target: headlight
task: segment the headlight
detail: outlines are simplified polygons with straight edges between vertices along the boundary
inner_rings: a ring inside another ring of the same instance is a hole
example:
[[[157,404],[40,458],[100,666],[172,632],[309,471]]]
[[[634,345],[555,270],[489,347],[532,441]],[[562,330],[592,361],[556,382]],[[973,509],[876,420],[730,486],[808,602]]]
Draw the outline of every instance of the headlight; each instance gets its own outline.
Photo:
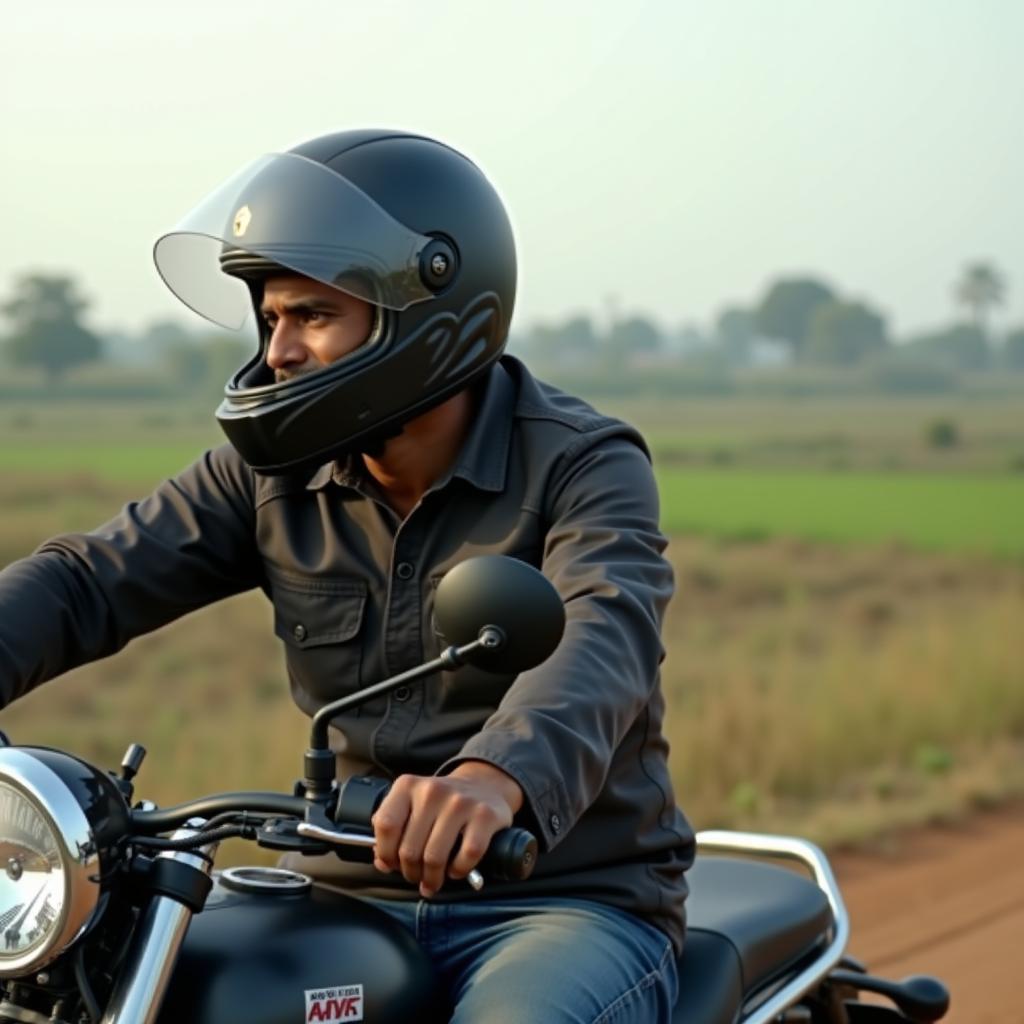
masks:
[[[83,933],[94,916],[101,895],[101,863],[112,824],[124,825],[127,811],[111,779],[88,765],[59,752],[35,748],[4,747],[0,749],[0,977],[20,976],[35,971],[54,959]]]

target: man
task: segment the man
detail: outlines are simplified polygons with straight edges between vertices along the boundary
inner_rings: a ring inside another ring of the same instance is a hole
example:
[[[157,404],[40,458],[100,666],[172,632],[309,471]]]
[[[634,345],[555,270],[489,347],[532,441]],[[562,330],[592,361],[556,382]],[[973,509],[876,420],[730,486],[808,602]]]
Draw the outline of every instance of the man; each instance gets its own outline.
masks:
[[[432,617],[434,587],[447,570],[475,553],[509,554],[542,568],[566,604],[566,635],[548,662],[515,678],[468,669],[398,691],[333,720],[339,777],[375,772],[396,779],[375,818],[374,866],[298,857],[292,865],[374,901],[405,922],[433,957],[452,995],[456,1021],[666,1021],[675,997],[675,958],[683,939],[684,871],[693,857],[693,834],[674,804],[661,728],[659,624],[672,589],[649,458],[636,431],[537,381],[504,351],[514,301],[516,265],[511,229],[502,203],[482,173],[462,155],[433,140],[395,132],[356,131],[325,136],[257,162],[219,189],[155,248],[157,267],[171,289],[193,310],[236,327],[254,307],[261,335],[258,351],[228,384],[218,417],[230,441],[90,535],[57,538],[0,574],[0,678],[4,700],[186,612],[242,590],[260,586],[273,603],[295,700],[307,712],[439,653]],[[535,830],[543,853],[530,881],[492,884],[478,897],[463,882],[496,831],[514,821]]]

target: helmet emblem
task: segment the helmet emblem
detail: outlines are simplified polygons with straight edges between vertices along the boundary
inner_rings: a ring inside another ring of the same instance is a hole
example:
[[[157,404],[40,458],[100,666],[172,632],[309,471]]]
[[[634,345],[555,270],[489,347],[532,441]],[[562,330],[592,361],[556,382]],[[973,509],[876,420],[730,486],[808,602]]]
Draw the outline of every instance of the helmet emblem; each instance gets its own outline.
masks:
[[[252,217],[251,209],[246,205],[239,209],[235,215],[233,223],[233,233],[235,237],[242,237],[247,229]]]
[[[438,277],[442,276],[448,271],[448,259],[442,254],[438,253],[432,256],[430,263],[430,267],[433,274]]]

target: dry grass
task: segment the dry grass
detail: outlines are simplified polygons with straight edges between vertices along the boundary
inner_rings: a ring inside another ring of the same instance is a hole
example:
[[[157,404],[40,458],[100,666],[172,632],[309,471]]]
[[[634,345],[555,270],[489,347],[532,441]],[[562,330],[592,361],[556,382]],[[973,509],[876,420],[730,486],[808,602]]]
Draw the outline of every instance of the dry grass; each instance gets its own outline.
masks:
[[[246,789],[289,791],[303,769],[301,759],[309,738],[309,721],[291,704],[280,645],[272,633],[269,605],[257,592],[215,605],[135,642],[116,656],[81,668],[37,690],[0,713],[0,725],[14,741],[60,747],[104,768],[116,767],[130,742],[140,742],[149,752],[137,781],[136,795],[167,806],[208,793]],[[224,847],[217,863],[274,862],[276,855],[262,853],[250,844],[234,841]]]
[[[1024,730],[1024,574],[1009,566],[888,549],[849,550],[780,542],[725,547],[689,539],[672,545],[680,586],[666,626],[669,654],[664,675],[678,797],[700,827],[796,828],[825,841],[850,839],[922,817],[956,813],[972,804],[1024,790],[1019,746]]]
[[[282,654],[271,630],[269,607],[261,594],[249,594],[214,606],[136,641],[115,657],[80,668],[30,694],[2,712],[2,726],[18,742],[39,742],[63,747],[104,766],[116,766],[128,743],[138,741],[150,751],[141,773],[139,794],[165,804],[216,790],[289,786],[301,770],[301,756],[308,740],[308,722],[290,703]]]

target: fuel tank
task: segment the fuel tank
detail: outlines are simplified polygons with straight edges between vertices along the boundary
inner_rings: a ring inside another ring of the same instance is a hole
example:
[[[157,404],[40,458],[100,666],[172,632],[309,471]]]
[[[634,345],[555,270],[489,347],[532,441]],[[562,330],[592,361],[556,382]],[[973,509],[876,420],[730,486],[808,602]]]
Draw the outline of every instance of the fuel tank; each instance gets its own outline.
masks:
[[[330,889],[312,885],[308,877],[278,868],[233,868],[218,875],[203,911],[192,919],[159,1019],[159,1024],[309,1024],[365,1021],[380,1024],[446,1021],[448,1017],[429,961],[407,930],[372,905]]]

